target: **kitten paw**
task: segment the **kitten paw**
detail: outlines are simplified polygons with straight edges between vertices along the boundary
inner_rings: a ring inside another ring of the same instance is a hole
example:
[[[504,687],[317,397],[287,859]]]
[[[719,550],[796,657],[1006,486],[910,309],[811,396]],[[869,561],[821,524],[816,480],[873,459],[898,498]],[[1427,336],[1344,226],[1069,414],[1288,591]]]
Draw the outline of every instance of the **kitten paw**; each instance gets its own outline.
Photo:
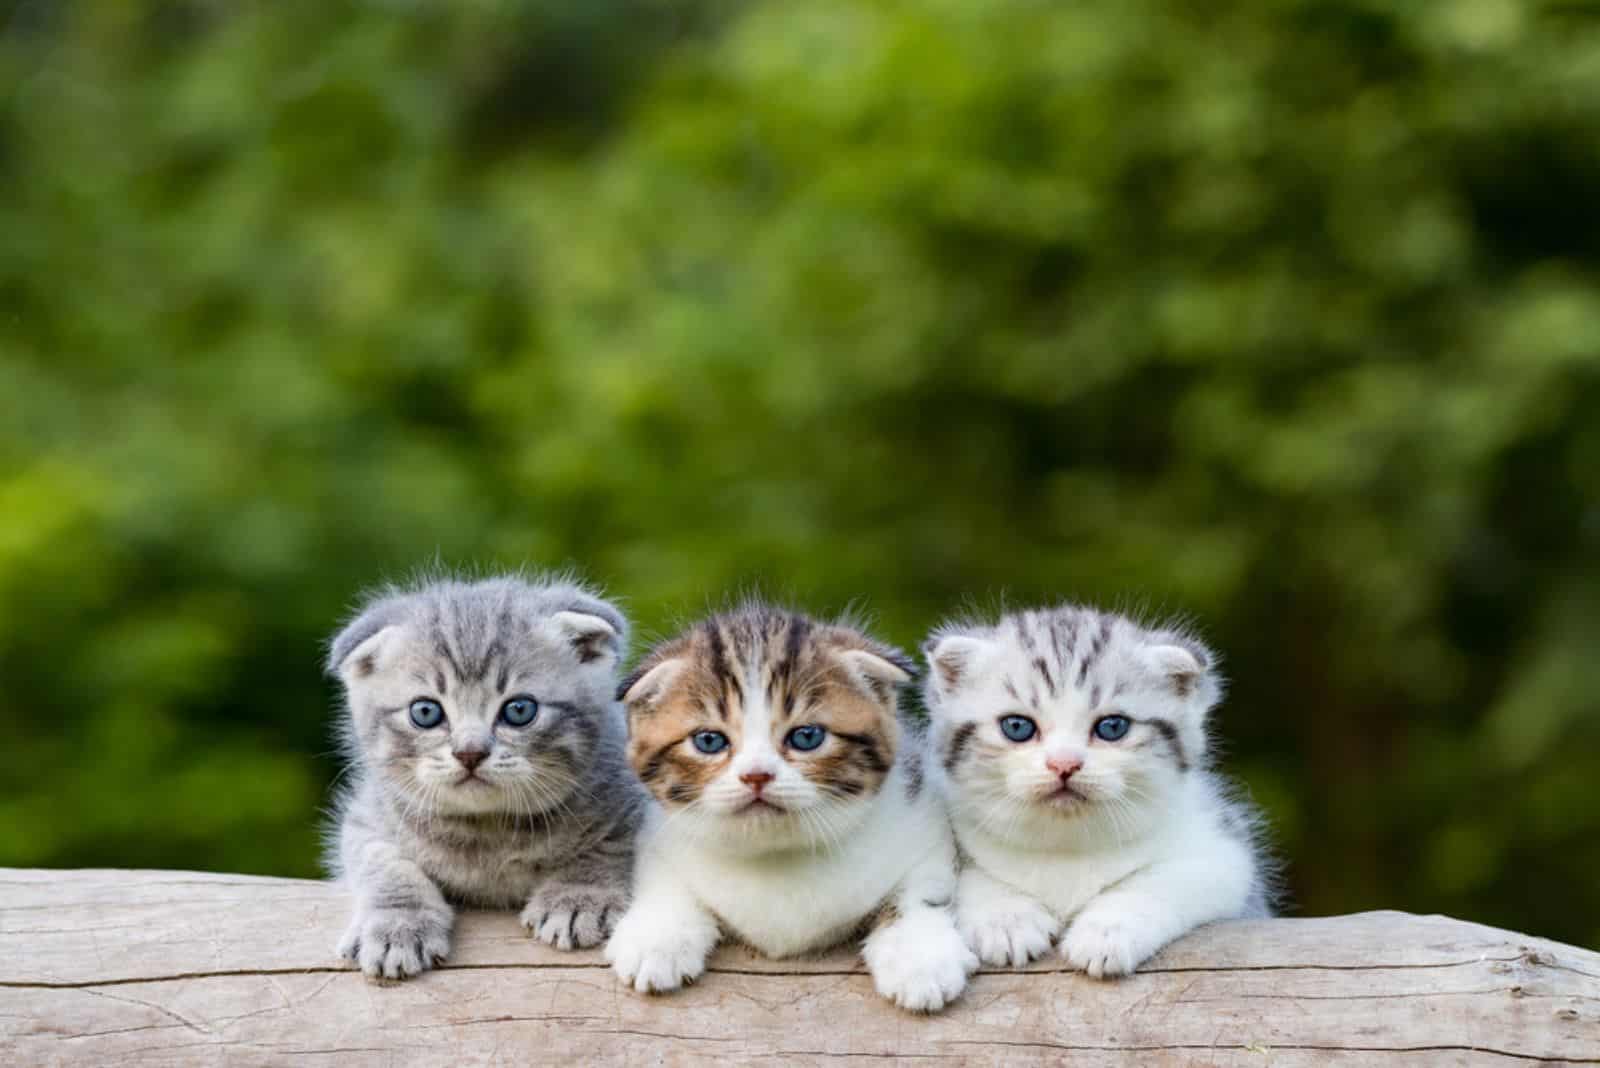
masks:
[[[929,910],[905,916],[874,932],[863,946],[862,955],[879,993],[907,1011],[929,1013],[939,1011],[963,992],[969,975],[977,969],[979,961],[946,913]]]
[[[450,921],[426,912],[400,909],[376,909],[357,912],[336,949],[339,955],[356,963],[369,978],[398,980],[408,978],[428,969],[449,955]]]
[[[609,937],[627,905],[626,893],[616,888],[561,885],[541,889],[535,893],[520,915],[520,922],[535,938],[561,950],[588,948],[599,945]]]
[[[1061,954],[1073,969],[1082,971],[1095,979],[1112,978],[1131,973],[1161,946],[1152,943],[1149,933],[1153,926],[1137,917],[1118,914],[1096,915],[1091,912],[1081,915],[1069,925],[1061,943]]]
[[[984,964],[1003,967],[1007,966],[1020,967],[1042,956],[1050,949],[1058,926],[1053,916],[1041,905],[1028,899],[1017,897],[984,909],[961,910],[959,917],[960,930],[967,944],[973,949]]]
[[[708,950],[695,939],[648,929],[644,923],[631,923],[626,916],[605,947],[604,956],[622,981],[640,993],[667,993],[693,981],[703,973]]]

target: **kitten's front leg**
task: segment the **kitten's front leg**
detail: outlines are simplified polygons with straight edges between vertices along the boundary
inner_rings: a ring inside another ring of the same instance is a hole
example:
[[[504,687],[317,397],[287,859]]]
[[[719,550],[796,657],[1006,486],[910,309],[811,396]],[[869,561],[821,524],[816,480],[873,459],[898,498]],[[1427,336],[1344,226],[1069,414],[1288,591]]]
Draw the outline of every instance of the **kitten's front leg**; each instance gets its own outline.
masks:
[[[605,957],[623,981],[641,993],[662,993],[674,990],[702,975],[708,956],[721,937],[716,920],[687,889],[661,871],[648,876],[642,871],[632,904],[622,918],[604,949]]]
[[[574,860],[552,874],[533,894],[521,914],[521,923],[538,939],[562,950],[594,947],[605,941],[627,909],[633,856],[631,828],[619,828],[615,838],[606,840],[592,852]]]
[[[353,918],[336,949],[340,956],[356,962],[369,978],[405,979],[429,968],[449,954],[453,911],[440,890],[416,863],[402,856],[392,844],[378,839],[345,845],[345,869],[356,896]]]
[[[954,846],[940,851],[914,868],[880,916],[879,923],[863,944],[862,955],[879,993],[902,1008],[914,1012],[937,1012],[960,994],[980,962],[960,934],[955,921],[953,899],[956,888]]]
[[[1091,901],[1069,925],[1061,941],[1060,953],[1073,968],[1096,978],[1110,978],[1130,973],[1169,942],[1203,924],[1240,915],[1246,906],[1254,878],[1254,860],[1248,850],[1236,843],[1222,842],[1196,852],[1195,856],[1156,863],[1129,877]]]
[[[957,897],[958,924],[964,939],[984,963],[996,966],[1022,966],[1045,954],[1050,948],[1061,926],[1054,916],[1039,902],[977,868],[967,867],[960,875]]]

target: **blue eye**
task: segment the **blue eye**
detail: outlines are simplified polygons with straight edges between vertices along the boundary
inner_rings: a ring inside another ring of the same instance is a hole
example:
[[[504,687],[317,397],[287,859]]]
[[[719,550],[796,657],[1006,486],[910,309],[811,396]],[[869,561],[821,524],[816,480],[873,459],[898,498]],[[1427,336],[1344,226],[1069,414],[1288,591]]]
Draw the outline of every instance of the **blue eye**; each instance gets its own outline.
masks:
[[[1008,715],[1001,718],[999,722],[1002,732],[1006,737],[1014,742],[1024,742],[1034,737],[1037,732],[1037,725],[1031,718],[1019,715]]]
[[[1127,734],[1131,726],[1131,722],[1127,717],[1120,715],[1108,715],[1097,720],[1092,728],[1095,736],[1104,741],[1113,742],[1121,739]]]
[[[429,729],[440,725],[445,719],[444,711],[440,703],[434,700],[425,698],[420,698],[415,700],[410,704],[409,713],[412,723],[420,729]]]
[[[714,754],[726,749],[729,743],[726,735],[717,731],[706,730],[697,732],[692,735],[693,746],[700,752],[706,754]]]
[[[536,718],[539,708],[538,700],[526,695],[519,695],[505,701],[500,711],[500,718],[507,724],[514,727],[520,727],[528,725]]]
[[[826,736],[826,729],[818,725],[811,724],[798,727],[791,730],[787,736],[786,741],[791,748],[801,751],[809,751],[817,749],[823,742]]]

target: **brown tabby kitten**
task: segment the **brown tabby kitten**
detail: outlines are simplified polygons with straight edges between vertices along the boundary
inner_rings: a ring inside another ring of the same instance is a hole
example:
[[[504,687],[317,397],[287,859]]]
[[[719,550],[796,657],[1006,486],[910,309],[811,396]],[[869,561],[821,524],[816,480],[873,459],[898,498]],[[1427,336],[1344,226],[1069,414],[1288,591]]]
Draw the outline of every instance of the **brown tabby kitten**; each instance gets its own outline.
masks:
[[[623,979],[642,992],[671,990],[700,974],[723,930],[771,956],[786,956],[843,942],[875,916],[883,917],[862,948],[879,991],[909,1010],[935,1011],[959,994],[977,961],[955,929],[951,905],[955,881],[953,836],[940,806],[921,786],[919,734],[897,714],[897,689],[911,678],[906,658],[851,626],[824,622],[755,604],[705,621],[652,652],[621,690],[630,721],[629,760],[662,807],[646,823],[635,876],[635,904],[620,923],[606,953]]]
[[[756,799],[765,811],[783,794],[842,799],[876,793],[889,771],[902,734],[892,703],[892,688],[907,677],[908,662],[897,652],[843,626],[818,626],[802,616],[744,614],[708,621],[654,651],[633,676],[640,681],[660,664],[673,663],[672,685],[655,702],[634,699],[628,753],[644,784],[667,806],[685,805],[707,795],[744,803],[747,791],[727,781],[728,762],[708,759],[703,749],[679,744],[697,728],[721,735],[748,760],[776,756],[789,729],[813,722],[838,741],[807,752],[787,746],[794,773],[764,786]],[[760,709],[749,707],[743,687],[750,659],[760,664],[755,673],[762,701]],[[770,748],[744,736],[764,729],[770,733]],[[745,828],[758,826],[769,836],[775,828],[746,820]]]

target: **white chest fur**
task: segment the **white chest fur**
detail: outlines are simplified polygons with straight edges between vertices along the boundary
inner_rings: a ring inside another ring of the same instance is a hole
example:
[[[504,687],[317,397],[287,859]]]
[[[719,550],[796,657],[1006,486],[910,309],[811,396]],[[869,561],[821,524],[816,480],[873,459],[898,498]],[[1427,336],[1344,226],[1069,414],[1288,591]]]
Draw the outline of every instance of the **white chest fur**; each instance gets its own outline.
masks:
[[[783,957],[826,947],[847,936],[889,897],[917,864],[948,847],[948,829],[936,800],[925,790],[915,801],[906,798],[898,773],[891,776],[863,821],[838,846],[761,856],[734,855],[678,838],[668,825],[645,845],[664,874],[684,884],[701,904],[717,917],[727,935],[739,938],[769,956]]]
[[[1060,853],[1021,848],[988,835],[961,821],[956,822],[956,837],[961,848],[976,866],[1042,903],[1058,921],[1067,921],[1103,890],[1151,863],[1161,854],[1149,841],[1129,846],[1109,847],[1091,852]]]
[[[1202,791],[1193,790],[1174,806],[1170,817],[1144,833],[1124,840],[1107,835],[1105,841],[1078,843],[1070,848],[1057,848],[1046,842],[1021,842],[1005,840],[981,829],[976,819],[957,815],[953,822],[958,845],[977,867],[1042,903],[1061,923],[1069,920],[1099,894],[1133,874],[1160,862],[1196,851],[1204,851],[1217,834],[1214,808]]]

